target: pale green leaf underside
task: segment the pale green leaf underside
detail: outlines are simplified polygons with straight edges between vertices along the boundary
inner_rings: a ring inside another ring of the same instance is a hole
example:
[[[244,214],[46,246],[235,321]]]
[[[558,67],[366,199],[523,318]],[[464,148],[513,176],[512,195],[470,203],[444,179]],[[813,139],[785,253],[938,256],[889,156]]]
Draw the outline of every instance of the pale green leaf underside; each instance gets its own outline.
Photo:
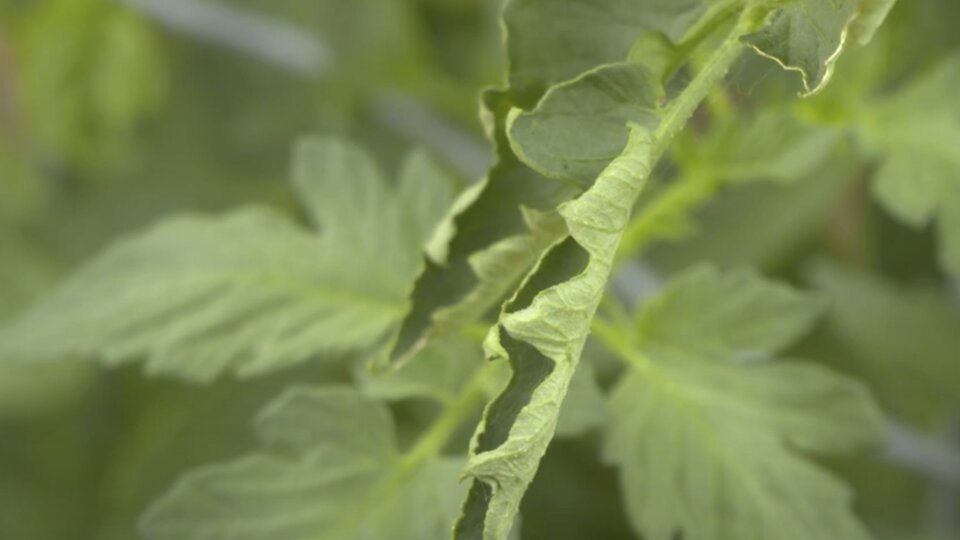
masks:
[[[849,28],[857,15],[862,0],[793,0],[778,8],[771,16],[764,28],[742,39],[763,56],[773,59],[786,69],[800,72],[806,96],[822,90],[832,76],[834,64],[846,45]]]
[[[148,510],[140,525],[147,540],[384,540],[433,540],[447,537],[457,510],[456,503],[463,490],[456,481],[461,459],[437,457],[415,466],[405,464],[397,450],[392,419],[387,408],[346,387],[291,389],[269,406],[258,419],[257,428],[264,449],[231,462],[205,467],[188,474]]]
[[[503,540],[509,533],[521,500],[555,431],[560,409],[588,334],[591,321],[606,287],[620,237],[630,218],[632,206],[649,173],[652,149],[649,131],[635,127],[625,150],[599,177],[593,187],[578,198],[559,207],[571,236],[546,253],[515,297],[509,302],[486,343],[487,354],[510,360],[514,375],[504,392],[488,406],[473,442],[470,456],[464,474],[474,480],[454,536],[459,539]]]
[[[415,269],[417,248],[423,244],[438,210],[449,200],[450,185],[420,157],[412,158],[396,191],[387,185],[363,151],[341,142],[326,140],[303,143],[299,149],[295,182],[321,231],[312,235],[271,210],[250,208],[221,217],[186,217],[170,219],[144,233],[122,240],[79,270],[55,292],[0,330],[0,358],[26,361],[92,356],[112,365],[143,358],[148,372],[170,374],[196,381],[207,381],[227,371],[246,376],[301,362],[319,353],[344,351],[372,345],[403,315],[405,284]]]
[[[654,129],[659,119],[657,108],[657,88],[646,68],[639,64],[617,63],[602,66],[566,83],[551,87],[534,110],[526,112],[514,108],[508,121],[507,129],[512,148],[521,160],[545,176],[575,183],[583,189],[588,188],[603,170],[624,148],[628,135],[627,125],[631,123]]]
[[[634,350],[625,353],[632,368],[613,390],[610,400],[611,415],[604,444],[604,459],[619,466],[628,515],[636,530],[649,540],[670,540],[678,536],[691,540],[764,540],[770,538],[818,540],[850,540],[869,537],[850,511],[850,493],[842,484],[797,452],[841,453],[878,445],[883,439],[881,418],[863,387],[815,365],[734,361],[746,354],[766,355],[782,348],[809,327],[820,306],[788,288],[744,272],[721,275],[703,267],[683,275],[638,312]]]

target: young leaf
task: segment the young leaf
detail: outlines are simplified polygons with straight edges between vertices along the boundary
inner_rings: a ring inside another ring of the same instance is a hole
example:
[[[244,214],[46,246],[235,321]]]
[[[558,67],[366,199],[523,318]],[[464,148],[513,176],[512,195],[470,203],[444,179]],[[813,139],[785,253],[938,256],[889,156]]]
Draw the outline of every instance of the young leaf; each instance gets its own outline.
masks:
[[[637,331],[629,328],[600,332],[631,367],[610,395],[611,416],[604,443],[603,458],[619,467],[628,515],[637,532],[652,540],[669,540],[677,537],[719,540],[753,538],[844,540],[869,538],[865,530],[849,511],[850,493],[841,483],[799,454],[799,450],[821,454],[846,452],[880,444],[883,439],[882,419],[862,386],[814,365],[795,363],[765,363],[734,361],[746,354],[770,355],[790,343],[808,324],[818,305],[787,288],[747,274],[720,275],[710,270],[696,270],[680,278],[637,312]],[[697,307],[719,307],[719,311],[699,313]]]
[[[258,418],[255,426],[264,449],[228,463],[209,466],[188,474],[148,510],[140,526],[148,540],[241,540],[378,539],[418,540],[446,538],[456,513],[455,501],[463,490],[456,481],[461,459],[432,455],[411,457],[398,451],[392,418],[386,407],[347,387],[293,388],[268,406]]]
[[[742,38],[761,55],[775,61],[785,69],[800,72],[805,96],[817,93],[829,82],[837,59],[846,45],[849,29],[858,14],[862,0],[791,0],[786,2],[773,13],[765,27]]]
[[[417,252],[449,198],[451,186],[445,177],[419,157],[412,157],[397,189],[389,188],[363,151],[334,140],[310,140],[299,147],[294,181],[320,231],[312,235],[267,209],[246,209],[218,218],[184,217],[167,221],[142,234],[123,240],[83,267],[55,292],[0,330],[0,356],[5,359],[42,360],[79,356],[98,356],[110,366],[143,357],[148,372],[170,374],[195,381],[207,381],[227,371],[246,376],[304,361],[316,353],[349,350],[369,346],[398,321],[404,309],[404,289],[415,268]]]

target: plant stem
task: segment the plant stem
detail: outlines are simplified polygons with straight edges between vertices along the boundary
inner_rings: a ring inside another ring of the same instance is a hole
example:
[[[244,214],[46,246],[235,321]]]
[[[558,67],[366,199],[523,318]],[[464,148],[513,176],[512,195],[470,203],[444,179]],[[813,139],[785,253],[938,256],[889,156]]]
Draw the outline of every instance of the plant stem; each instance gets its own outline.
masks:
[[[661,192],[639,213],[633,219],[626,230],[617,255],[617,264],[621,263],[637,253],[658,236],[662,224],[709,199],[715,193],[718,183],[708,177],[697,176],[684,178],[673,183]]]
[[[498,365],[491,363],[484,363],[473,375],[456,398],[445,403],[444,410],[430,427],[406,453],[402,454],[394,470],[377,485],[357,511],[345,517],[341,524],[335,531],[324,531],[324,538],[339,539],[353,538],[365,519],[367,509],[377,509],[393,492],[401,487],[424,463],[437,456],[463,422],[475,411],[479,410],[484,401],[484,389]]]
[[[654,134],[654,161],[659,160],[669,147],[673,140],[683,129],[693,114],[716,84],[724,78],[732,65],[739,57],[745,46],[740,40],[741,37],[759,28],[766,14],[766,9],[752,8],[743,13],[732,32],[725,39],[716,52],[704,64],[702,68],[680,95],[675,98],[666,109],[663,119]]]
[[[712,5],[708,8],[708,12],[689,30],[683,39],[676,47],[676,54],[667,71],[668,77],[676,73],[687,61],[694,51],[708,39],[720,28],[734,17],[740,8],[741,0],[726,0]]]
[[[759,28],[768,11],[760,8],[752,8],[742,13],[737,24],[721,45],[719,49],[705,61],[701,69],[685,89],[667,108],[663,118],[654,136],[655,145],[653,157],[655,162],[660,159],[700,105],[715,89],[745,48],[739,38]],[[706,200],[716,191],[716,179],[698,176],[674,184],[660,195],[631,222],[624,234],[617,256],[618,262],[628,258],[654,238],[657,228],[667,219]],[[720,5],[717,10],[716,21],[704,25],[702,31],[708,33],[713,31],[730,17],[730,5]]]
[[[456,398],[446,403],[444,410],[425,433],[420,437],[416,444],[403,455],[399,469],[403,474],[415,469],[426,460],[438,454],[469,415],[479,409],[484,404],[484,390],[498,365],[488,362],[478,369],[460,392]]]

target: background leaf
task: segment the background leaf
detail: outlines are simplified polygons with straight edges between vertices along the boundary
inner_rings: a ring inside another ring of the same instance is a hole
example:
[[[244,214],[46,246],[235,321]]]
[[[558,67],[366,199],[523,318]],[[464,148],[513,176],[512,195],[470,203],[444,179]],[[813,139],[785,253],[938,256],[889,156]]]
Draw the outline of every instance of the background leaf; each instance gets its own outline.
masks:
[[[503,16],[505,28],[511,87],[521,88],[531,85],[555,84],[572,78],[600,65],[624,60],[643,30],[662,31],[674,40],[679,40],[705,9],[702,0],[511,0],[505,7]]]
[[[264,449],[226,464],[208,466],[185,477],[166,496],[158,501],[143,519],[142,530],[148,539],[266,539],[270,538],[309,539],[396,538],[406,540],[444,537],[456,512],[455,502],[461,489],[455,480],[461,460],[453,458],[436,458],[410,465],[403,461],[394,439],[392,418],[387,408],[346,387],[292,388],[265,409],[256,424]]]
[[[670,285],[655,298],[644,304],[637,315],[636,332],[645,352],[663,357],[692,355],[696,359],[735,361],[762,358],[764,354],[780,351],[810,329],[823,310],[824,304],[783,285],[766,281],[747,271],[721,273],[710,267],[701,265],[674,278]]]
[[[696,539],[768,538],[772,533],[787,538],[837,539],[868,538],[867,532],[850,511],[850,491],[819,467],[803,459],[797,452],[838,453],[878,445],[883,440],[882,421],[867,393],[856,383],[813,365],[794,363],[762,363],[734,360],[745,354],[771,354],[796,339],[819,309],[817,304],[784,287],[747,274],[721,275],[703,268],[679,278],[637,312],[636,329],[620,328],[621,338],[606,337],[630,367],[610,393],[611,418],[604,439],[604,460],[619,466],[627,511],[633,526],[646,538],[667,540],[679,536]],[[714,348],[704,347],[714,329],[728,341]],[[720,313],[696,312],[705,305],[720,309]]]
[[[301,147],[295,180],[321,228],[320,235],[310,235],[273,212],[262,209],[241,210],[223,218],[183,218],[171,220],[111,248],[80,270],[53,294],[0,331],[0,357],[19,360],[47,360],[69,357],[100,356],[108,365],[145,357],[148,372],[172,374],[194,381],[207,381],[227,371],[247,376],[301,362],[318,353],[350,350],[370,346],[398,321],[404,307],[404,287],[414,270],[417,248],[427,241],[429,211],[443,206],[422,199],[449,199],[449,181],[417,157],[395,192],[381,179],[369,159],[359,149],[331,140],[308,143]],[[346,223],[344,211],[352,215]]]

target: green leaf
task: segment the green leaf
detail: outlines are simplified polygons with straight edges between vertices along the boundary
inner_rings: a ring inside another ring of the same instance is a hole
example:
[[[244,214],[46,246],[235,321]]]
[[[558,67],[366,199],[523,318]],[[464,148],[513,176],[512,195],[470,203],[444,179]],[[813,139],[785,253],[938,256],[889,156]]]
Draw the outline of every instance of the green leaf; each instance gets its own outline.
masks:
[[[674,40],[679,40],[704,11],[704,0],[511,0],[506,5],[503,15],[511,87],[542,86],[567,80],[602,65],[626,60],[631,48],[645,30],[661,31]]]
[[[824,163],[834,150],[839,138],[840,131],[807,123],[781,108],[767,108],[746,119],[741,115],[720,119],[706,134],[692,133],[679,139],[675,152],[677,159],[687,176],[714,178],[725,183],[759,180],[786,182],[805,179]]]
[[[627,513],[635,529],[649,540],[670,540],[680,535],[689,539],[734,540],[777,537],[786,540],[849,540],[870,538],[850,511],[851,495],[842,483],[796,453],[796,448],[824,452],[854,448],[881,440],[881,421],[866,393],[858,384],[817,367],[803,364],[757,365],[653,363],[650,367],[632,371],[618,384],[610,398],[611,421],[604,447],[604,459],[620,467]]]
[[[881,162],[873,187],[874,194],[880,203],[897,218],[915,227],[924,226],[938,217],[944,264],[952,272],[960,276],[960,258],[955,255],[960,244],[960,229],[948,224],[956,222],[960,206],[960,157],[956,150],[960,145],[960,106],[951,96],[960,83],[960,57],[951,57],[905,88],[872,104],[864,114],[858,132],[868,151]]]
[[[491,332],[486,341],[487,356],[509,360],[514,373],[506,389],[486,409],[471,446],[471,453],[463,475],[473,478],[473,483],[455,532],[455,538],[503,539],[510,530],[521,500],[554,433],[562,401],[575,371],[595,312],[605,290],[620,237],[629,220],[632,207],[649,174],[652,148],[650,133],[636,126],[623,154],[612,162],[591,188],[577,199],[561,205],[559,210],[571,235],[549,250],[512,300],[505,305],[497,326]]]
[[[365,364],[359,365],[358,381],[366,395],[388,400],[397,400],[409,398],[429,398],[444,403],[451,401],[468,378],[483,362],[480,349],[475,342],[456,336],[452,336],[432,341],[421,350],[399,369],[371,372]]]
[[[849,490],[818,466],[801,457],[800,451],[822,454],[844,453],[883,443],[883,421],[863,386],[812,364],[745,362],[744,355],[771,354],[787,345],[809,326],[820,305],[788,288],[745,273],[722,275],[702,268],[679,278],[637,312],[636,329],[621,328],[611,341],[609,330],[601,334],[631,367],[610,395],[611,416],[604,441],[603,459],[619,467],[628,516],[636,531],[651,540],[768,538],[834,540],[868,539],[865,529],[851,514]]]
[[[800,72],[805,95],[811,95],[820,91],[830,80],[837,59],[845,47],[850,27],[857,15],[862,0],[792,0],[784,3],[770,17],[765,27],[742,38],[761,55],[775,61],[785,69]]]
[[[188,474],[148,510],[140,525],[146,539],[196,540],[351,539],[395,538],[399,540],[419,540],[446,537],[456,512],[455,502],[462,491],[456,480],[461,459],[432,456],[423,460],[406,460],[397,448],[392,417],[386,407],[347,387],[293,388],[267,407],[255,422],[263,450],[224,464],[212,465]]]
[[[787,184],[755,183],[740,184],[718,194],[694,216],[696,234],[675,243],[664,243],[653,246],[647,256],[654,266],[666,272],[684,269],[707,260],[722,268],[735,268],[749,266],[765,269],[780,268],[796,254],[800,253],[807,242],[821,234],[823,226],[829,219],[835,203],[857,179],[857,171],[861,165],[859,160],[845,159],[839,160],[834,159],[826,162],[807,178]]]
[[[561,406],[556,429],[556,437],[576,437],[602,425],[607,419],[608,414],[606,402],[602,391],[597,382],[593,363],[589,362],[586,358],[579,364],[570,382],[567,394]]]
[[[860,45],[865,45],[869,43],[876,32],[883,24],[890,12],[896,4],[897,0],[863,0],[857,16],[853,22],[849,30],[849,37],[851,41]]]
[[[884,281],[877,277],[832,265],[822,264],[816,267],[812,275],[813,282],[830,301],[829,323],[840,339],[866,362],[862,367],[865,372],[881,375],[893,384],[898,394],[903,393],[911,399],[931,399],[954,407],[960,404],[960,364],[957,360],[957,353],[960,349],[960,310],[948,299],[946,291],[932,288],[903,288]]]
[[[498,398],[488,405],[473,440],[465,474],[474,480],[453,536],[459,539],[501,540],[508,535],[524,493],[533,478],[555,430],[560,407],[577,367],[593,318],[610,278],[615,256],[635,204],[648,179],[652,167],[698,107],[710,89],[722,79],[743,50],[738,38],[756,26],[752,17],[741,17],[727,40],[723,42],[683,92],[670,105],[654,133],[640,125],[632,125],[627,143],[621,154],[608,165],[588,190],[576,199],[558,206],[570,236],[554,245],[542,258],[513,298],[503,306],[499,320],[484,342],[488,357],[509,360],[513,373],[513,378]]]
[[[451,209],[429,247],[424,270],[418,278],[411,296],[413,305],[403,321],[388,360],[398,364],[408,359],[433,339],[450,333],[476,320],[500,302],[516,285],[545,249],[566,233],[562,221],[553,208],[560,202],[569,198],[575,192],[568,186],[542,177],[520,163],[509,149],[504,132],[506,113],[515,105],[517,97],[508,92],[488,91],[483,96],[483,113],[488,133],[498,149],[498,161],[483,182],[464,192]]]
[[[651,129],[655,128],[659,120],[657,103],[660,92],[647,70],[639,64],[617,63],[602,66],[590,71],[571,81],[552,87],[532,111],[524,112],[519,109],[513,109],[508,119],[507,131],[513,150],[522,161],[545,176],[575,183],[582,189],[588,188],[611,161],[618,156],[627,143],[629,122]]]
[[[22,90],[25,114],[40,145],[56,159],[81,169],[121,158],[136,135],[135,128],[158,109],[165,97],[167,69],[160,41],[149,25],[133,12],[120,6],[89,0],[64,0],[37,4],[24,35],[23,51]]]
[[[583,188],[549,181],[518,161],[507,139],[507,115],[513,108],[528,109],[534,106],[548,83],[563,81],[602,64],[626,60],[634,43],[649,29],[660,29],[678,38],[696,21],[703,8],[701,0],[642,0],[641,5],[628,0],[604,0],[599,2],[524,0],[512,0],[504,7],[503,22],[507,41],[510,89],[502,91],[488,91],[483,94],[481,115],[487,135],[496,146],[498,161],[483,184],[463,195],[447,218],[441,243],[436,241],[412,295],[412,309],[403,322],[390,355],[391,362],[403,362],[430,340],[478,318],[507,295],[543,252],[564,235],[562,220],[552,210],[558,204],[576,195]],[[620,124],[613,138],[625,143],[625,131]]]
[[[55,292],[0,330],[0,357],[21,360],[41,360],[94,355],[110,366],[143,358],[148,372],[170,374],[196,381],[207,381],[227,371],[247,376],[301,362],[319,353],[347,351],[370,346],[398,321],[404,310],[404,290],[417,265],[417,254],[452,189],[447,179],[418,156],[411,158],[396,190],[387,185],[364,152],[348,144],[331,140],[311,140],[299,147],[294,181],[320,231],[313,235],[267,209],[246,209],[218,218],[185,217],[168,220],[146,232],[123,240],[80,269]]]
[[[673,280],[662,293],[642,306],[637,317],[636,333],[645,353],[665,358],[688,357],[733,361],[778,352],[810,329],[823,310],[823,302],[801,294],[789,287],[762,279],[750,271],[720,273],[710,266],[701,266],[686,272]]]

